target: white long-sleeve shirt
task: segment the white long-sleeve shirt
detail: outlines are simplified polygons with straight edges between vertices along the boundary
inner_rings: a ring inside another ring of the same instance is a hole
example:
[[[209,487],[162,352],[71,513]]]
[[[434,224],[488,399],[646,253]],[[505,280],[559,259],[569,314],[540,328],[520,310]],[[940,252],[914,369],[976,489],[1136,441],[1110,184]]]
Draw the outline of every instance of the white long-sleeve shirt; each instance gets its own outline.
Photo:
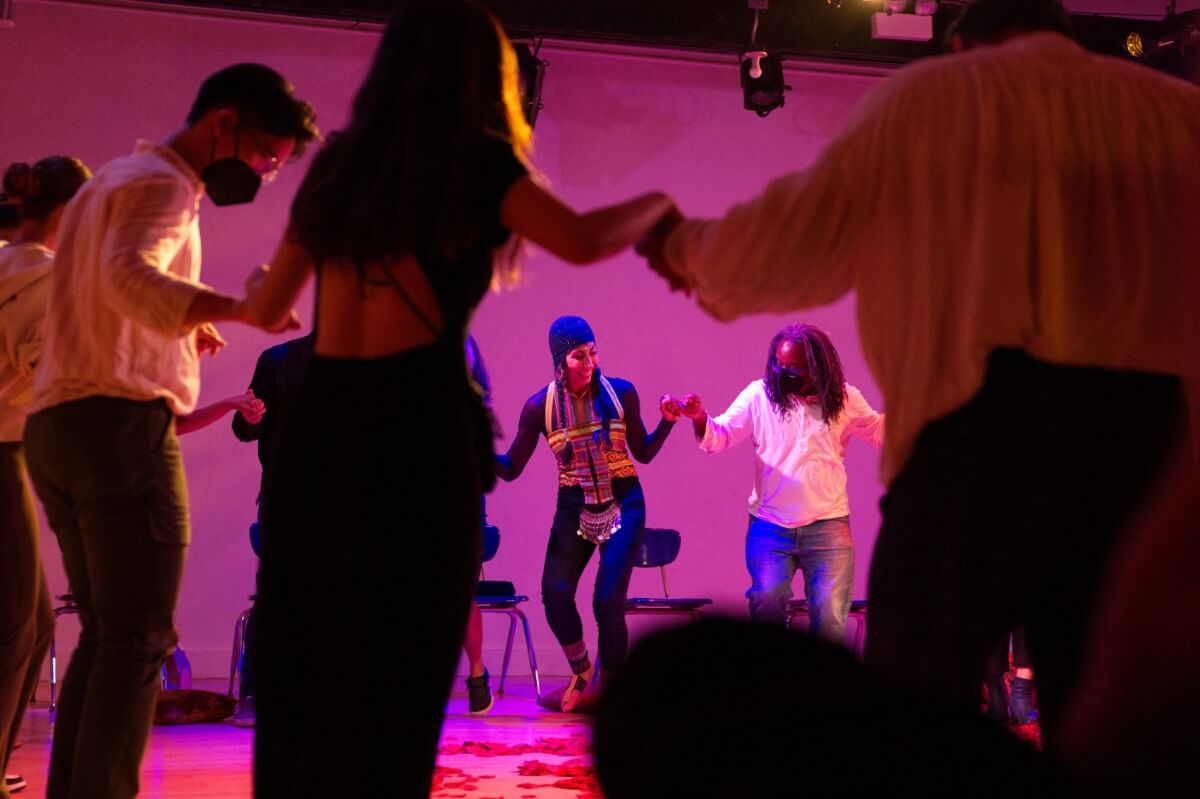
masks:
[[[49,276],[53,261],[53,253],[41,244],[25,243],[0,247],[0,442],[17,442],[21,440],[32,390],[34,369],[39,359],[42,341],[42,325],[50,283]]]
[[[685,222],[665,241],[665,262],[689,283],[708,312],[723,320],[754,312],[782,312],[825,304],[855,290],[863,353],[884,394],[889,428],[882,461],[883,480],[889,484],[906,462],[925,423],[961,407],[982,387],[988,353],[999,347],[1019,348],[1038,359],[1057,364],[1194,375],[1199,365],[1200,229],[1196,214],[1200,177],[1200,88],[1136,64],[1089,53],[1059,34],[1038,32],[959,54],[926,59],[899,71],[868,94],[850,122],[809,169],[777,179],[757,198],[732,208],[722,220]]]
[[[851,437],[861,438],[877,448],[883,444],[885,416],[873,410],[857,388],[847,384],[844,410],[832,424],[826,424],[818,404],[801,403],[783,416],[772,406],[761,378],[745,388],[723,414],[707,421],[705,432],[699,441],[700,449],[709,454],[719,453],[751,437],[755,450],[755,471],[753,488],[749,501],[749,513],[757,518],[788,528],[796,528],[819,520],[843,517],[849,514],[844,460],[846,447]]]
[[[170,148],[141,140],[132,154],[107,163],[88,180],[65,209],[52,273],[42,360],[35,376],[33,411],[89,396],[110,396],[141,400],[164,398],[176,415],[194,411],[199,388],[198,356],[194,332],[183,328],[184,315],[202,286],[198,283],[201,256],[198,213],[204,185],[186,162]]]

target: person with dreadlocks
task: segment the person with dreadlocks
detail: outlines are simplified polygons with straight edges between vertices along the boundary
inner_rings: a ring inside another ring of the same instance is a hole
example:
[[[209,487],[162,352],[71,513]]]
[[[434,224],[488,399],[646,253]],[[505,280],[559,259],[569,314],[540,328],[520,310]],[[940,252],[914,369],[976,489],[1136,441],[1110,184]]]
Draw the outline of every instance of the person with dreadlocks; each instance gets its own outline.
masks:
[[[549,331],[549,346],[555,371],[554,380],[534,394],[524,405],[516,434],[507,454],[497,456],[497,476],[506,481],[515,480],[525,468],[541,435],[545,437],[558,462],[559,491],[543,569],[542,596],[548,622],[564,651],[573,675],[557,703],[564,713],[575,709],[596,671],[589,658],[575,596],[581,575],[597,546],[601,555],[592,603],[598,627],[601,683],[624,662],[628,639],[624,608],[636,550],[645,526],[646,506],[633,461],[649,463],[658,453],[681,413],[678,400],[667,394],[658,401],[662,419],[651,434],[642,423],[639,396],[631,382],[601,375],[594,333],[581,317],[565,316],[554,320]]]
[[[779,331],[770,341],[765,376],[747,386],[722,415],[710,419],[698,395],[685,394],[682,413],[692,420],[701,451],[711,454],[722,452],[751,437],[755,448],[755,479],[749,501],[749,523],[746,540],[746,563],[753,583],[747,593],[751,616],[755,620],[783,625],[793,577],[798,567],[803,572],[810,611],[810,632],[841,644],[851,600],[855,565],[846,488],[845,450],[851,436],[882,446],[885,416],[872,409],[858,389],[845,383],[840,359],[827,333],[809,324],[794,324]]]

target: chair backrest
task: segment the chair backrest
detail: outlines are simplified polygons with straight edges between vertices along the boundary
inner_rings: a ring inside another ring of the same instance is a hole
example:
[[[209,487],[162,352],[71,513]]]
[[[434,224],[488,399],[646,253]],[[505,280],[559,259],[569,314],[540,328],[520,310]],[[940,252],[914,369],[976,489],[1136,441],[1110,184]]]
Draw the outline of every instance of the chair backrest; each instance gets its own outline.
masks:
[[[635,565],[639,567],[660,567],[672,563],[678,556],[681,543],[681,537],[679,532],[673,529],[655,528],[646,528],[643,533],[642,539],[635,556]]]
[[[482,561],[490,561],[497,553],[500,543],[500,533],[499,528],[493,525],[485,525],[483,529],[483,548]]]

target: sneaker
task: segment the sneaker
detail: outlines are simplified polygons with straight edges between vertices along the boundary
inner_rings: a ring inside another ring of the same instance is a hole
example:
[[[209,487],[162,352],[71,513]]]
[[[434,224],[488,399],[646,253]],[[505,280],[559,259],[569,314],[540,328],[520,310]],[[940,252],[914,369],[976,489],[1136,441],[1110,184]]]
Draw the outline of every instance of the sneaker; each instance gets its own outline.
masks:
[[[468,692],[468,702],[470,715],[482,715],[488,713],[494,705],[494,698],[490,686],[490,676],[486,668],[484,674],[478,677],[468,677],[466,681]]]
[[[10,793],[15,793],[24,790],[27,786],[26,780],[19,775],[11,774],[5,774],[5,788]]]
[[[253,696],[246,696],[239,701],[231,721],[234,726],[245,728],[250,728],[255,727],[256,721],[255,704],[255,700]]]

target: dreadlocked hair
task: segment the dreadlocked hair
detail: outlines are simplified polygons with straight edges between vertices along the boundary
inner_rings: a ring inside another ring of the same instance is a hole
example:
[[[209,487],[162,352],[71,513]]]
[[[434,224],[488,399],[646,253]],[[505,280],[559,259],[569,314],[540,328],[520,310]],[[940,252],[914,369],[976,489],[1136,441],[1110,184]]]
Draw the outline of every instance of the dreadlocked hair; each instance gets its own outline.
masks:
[[[783,376],[777,370],[779,366],[775,351],[784,340],[804,349],[808,380],[815,386],[826,425],[831,425],[842,413],[846,399],[845,382],[842,365],[837,352],[828,334],[816,326],[801,323],[789,326],[779,331],[771,340],[764,378],[764,383],[768,399],[781,416],[785,416],[801,402],[800,398],[788,393],[783,386]]]

